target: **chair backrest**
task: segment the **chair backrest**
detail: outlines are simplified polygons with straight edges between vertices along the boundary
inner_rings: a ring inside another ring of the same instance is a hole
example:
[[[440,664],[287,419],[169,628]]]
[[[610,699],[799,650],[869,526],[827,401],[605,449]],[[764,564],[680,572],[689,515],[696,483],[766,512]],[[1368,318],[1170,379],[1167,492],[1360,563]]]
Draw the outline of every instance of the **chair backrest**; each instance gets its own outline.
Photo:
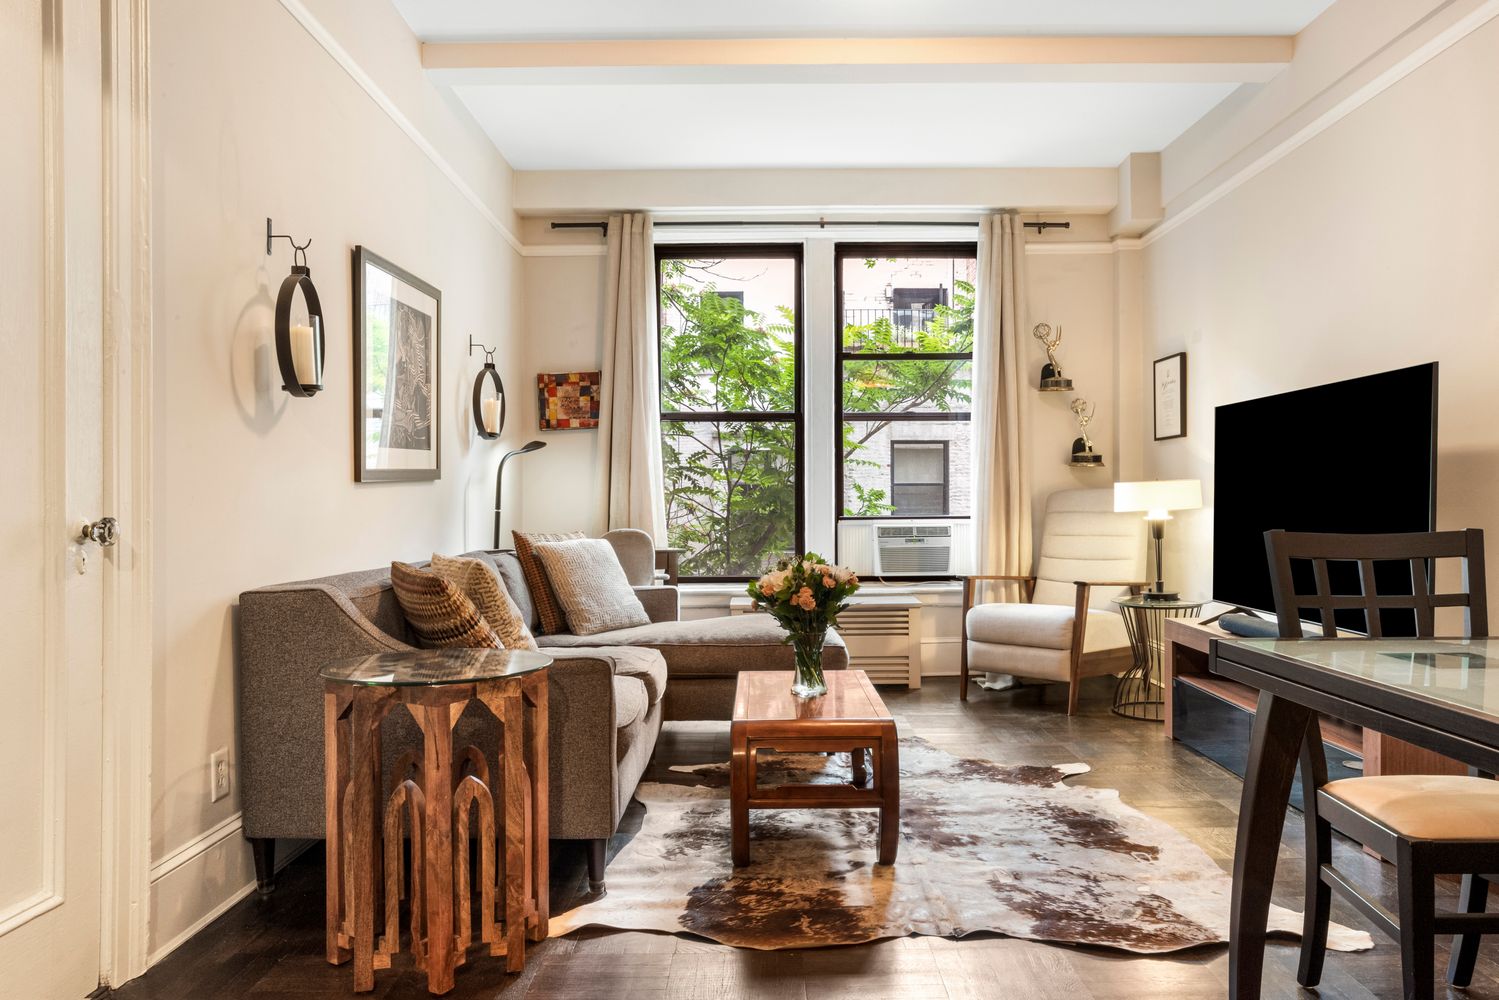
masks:
[[[1436,608],[1464,607],[1466,635],[1487,635],[1487,614],[1482,531],[1477,529],[1440,532],[1378,534],[1296,533],[1276,529],[1265,533],[1280,635],[1284,638],[1302,638],[1302,611],[1317,610],[1323,637],[1338,636],[1338,612],[1362,618],[1364,633],[1379,638],[1401,620],[1407,632],[1413,619],[1416,636],[1434,636]],[[1436,559],[1462,559],[1462,593],[1432,593]],[[1295,564],[1310,565],[1311,590],[1297,589],[1307,579],[1305,569],[1297,573]]]
[[[1035,574],[1037,578],[1032,603],[1072,605],[1076,599],[1076,581],[1103,582],[1140,581],[1145,580],[1147,524],[1139,513],[1114,513],[1112,488],[1057,491],[1048,498]],[[1124,587],[1093,589],[1089,604],[1096,608],[1110,608],[1112,599],[1128,592]]]

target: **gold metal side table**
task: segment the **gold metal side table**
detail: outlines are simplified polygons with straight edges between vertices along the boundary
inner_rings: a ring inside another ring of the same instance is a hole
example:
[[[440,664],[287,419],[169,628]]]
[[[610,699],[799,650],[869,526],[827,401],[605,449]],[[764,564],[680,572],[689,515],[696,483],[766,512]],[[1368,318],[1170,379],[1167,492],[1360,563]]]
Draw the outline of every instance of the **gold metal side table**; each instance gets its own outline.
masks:
[[[1137,595],[1115,599],[1125,622],[1134,657],[1134,663],[1120,679],[1115,691],[1112,712],[1123,717],[1147,721],[1164,721],[1163,663],[1164,657],[1164,623],[1167,619],[1196,617],[1204,602],[1153,599]]]
[[[465,961],[477,923],[478,940],[512,972],[523,969],[525,940],[544,940],[548,923],[548,792],[547,655],[528,651],[456,649],[394,652],[335,662],[324,667],[326,855],[326,958],[333,965],[352,959],[355,992],[373,990],[375,969],[389,968],[393,954],[401,950],[400,900],[409,899],[409,947],[415,966],[427,973],[429,992],[440,995],[454,989],[456,967]],[[380,723],[398,706],[404,706],[422,732],[423,750],[402,757],[403,767],[387,797],[381,773]],[[453,729],[470,700],[482,703],[499,723],[498,772],[491,778],[487,757],[478,746],[454,747]],[[478,873],[470,871],[468,843],[472,826],[477,834]],[[403,838],[411,843],[409,872],[405,871]],[[479,894],[480,910],[474,921],[471,885]]]

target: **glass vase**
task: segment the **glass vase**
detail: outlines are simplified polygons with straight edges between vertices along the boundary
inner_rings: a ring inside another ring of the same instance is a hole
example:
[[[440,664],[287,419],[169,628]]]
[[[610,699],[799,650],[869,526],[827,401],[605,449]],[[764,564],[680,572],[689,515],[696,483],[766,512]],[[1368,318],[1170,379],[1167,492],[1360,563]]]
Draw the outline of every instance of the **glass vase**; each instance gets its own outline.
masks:
[[[793,633],[791,637],[796,664],[792,693],[799,698],[813,698],[826,694],[827,688],[822,667],[822,657],[826,629],[813,632]]]

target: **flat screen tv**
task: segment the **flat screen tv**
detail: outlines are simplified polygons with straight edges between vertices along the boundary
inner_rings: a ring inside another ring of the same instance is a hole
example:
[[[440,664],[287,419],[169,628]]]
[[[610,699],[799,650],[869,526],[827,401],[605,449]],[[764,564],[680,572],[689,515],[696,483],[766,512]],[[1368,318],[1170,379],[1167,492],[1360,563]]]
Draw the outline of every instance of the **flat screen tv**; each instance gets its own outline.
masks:
[[[1434,530],[1438,364],[1431,363],[1216,407],[1214,515],[1213,600],[1274,614],[1274,597],[1263,532],[1270,530],[1347,533],[1384,533]],[[1351,565],[1343,574],[1330,570],[1334,590],[1357,594],[1357,577]],[[1400,567],[1376,566],[1380,589],[1394,591],[1401,583],[1386,580],[1386,574],[1399,574]],[[1339,626],[1365,631],[1361,614],[1346,623],[1339,612]],[[1388,622],[1391,634],[1411,634],[1396,622]]]

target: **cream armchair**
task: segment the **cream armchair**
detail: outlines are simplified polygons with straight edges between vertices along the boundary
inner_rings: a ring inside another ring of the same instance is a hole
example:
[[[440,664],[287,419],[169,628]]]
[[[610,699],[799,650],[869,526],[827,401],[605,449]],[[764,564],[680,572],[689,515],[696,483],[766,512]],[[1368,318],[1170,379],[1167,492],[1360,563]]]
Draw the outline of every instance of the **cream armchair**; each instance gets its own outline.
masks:
[[[993,672],[1068,684],[1068,716],[1076,713],[1080,679],[1126,669],[1133,663],[1125,622],[1111,601],[1127,593],[1139,593],[1144,586],[1147,523],[1137,514],[1113,511],[1113,489],[1061,490],[1048,498],[1036,571],[1033,575],[983,575],[964,578],[964,639],[961,650],[961,699],[967,701],[971,671]],[[979,583],[1004,580],[1019,586],[1023,602],[974,604]]]

